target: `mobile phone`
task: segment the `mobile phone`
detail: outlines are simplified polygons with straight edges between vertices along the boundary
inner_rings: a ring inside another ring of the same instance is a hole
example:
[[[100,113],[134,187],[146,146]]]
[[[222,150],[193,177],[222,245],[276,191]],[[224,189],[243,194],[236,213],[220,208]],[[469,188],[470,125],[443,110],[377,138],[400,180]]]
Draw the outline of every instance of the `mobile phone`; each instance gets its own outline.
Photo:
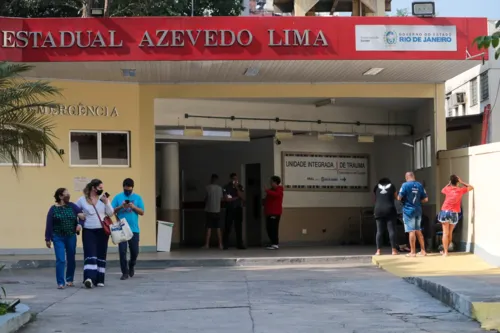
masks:
[[[107,192],[106,192],[103,194],[107,197],[105,198],[109,198],[110,196],[111,195]]]
[[[128,204],[130,203],[130,200],[125,200],[125,203]]]

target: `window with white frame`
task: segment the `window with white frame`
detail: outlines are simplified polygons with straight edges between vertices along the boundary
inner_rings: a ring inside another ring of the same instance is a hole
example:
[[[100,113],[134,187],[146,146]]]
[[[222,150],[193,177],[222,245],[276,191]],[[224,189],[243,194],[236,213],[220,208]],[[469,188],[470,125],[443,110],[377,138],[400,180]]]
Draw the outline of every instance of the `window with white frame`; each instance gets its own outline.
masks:
[[[423,139],[420,139],[415,141],[414,152],[414,164],[415,170],[422,169],[424,165],[424,146]]]
[[[471,107],[477,105],[478,103],[478,81],[477,77],[470,81],[470,96],[471,94],[470,105]]]
[[[45,154],[42,153],[41,157],[34,156],[25,152],[21,151],[18,152],[17,160],[19,165],[22,166],[45,166]],[[5,156],[0,156],[0,165],[3,166],[12,166],[12,161],[9,157]]]
[[[489,97],[489,88],[488,75],[488,71],[484,72],[480,75],[480,94],[481,98],[480,101],[482,102],[488,99]]]
[[[70,166],[103,166],[126,167],[130,167],[130,133],[117,131],[70,131]]]
[[[427,135],[425,138],[424,149],[424,167],[431,167],[432,165],[432,148],[431,135]]]

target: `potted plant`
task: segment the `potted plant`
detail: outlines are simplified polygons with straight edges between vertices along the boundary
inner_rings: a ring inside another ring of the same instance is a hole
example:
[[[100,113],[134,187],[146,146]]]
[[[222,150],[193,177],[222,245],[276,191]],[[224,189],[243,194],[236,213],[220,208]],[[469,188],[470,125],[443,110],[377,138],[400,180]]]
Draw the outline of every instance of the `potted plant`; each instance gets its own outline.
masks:
[[[19,298],[14,300],[8,301],[6,298],[6,292],[3,286],[0,285],[0,316],[4,315],[8,313],[12,313],[16,311],[16,307],[20,302]],[[0,266],[0,271],[4,268],[4,264]]]

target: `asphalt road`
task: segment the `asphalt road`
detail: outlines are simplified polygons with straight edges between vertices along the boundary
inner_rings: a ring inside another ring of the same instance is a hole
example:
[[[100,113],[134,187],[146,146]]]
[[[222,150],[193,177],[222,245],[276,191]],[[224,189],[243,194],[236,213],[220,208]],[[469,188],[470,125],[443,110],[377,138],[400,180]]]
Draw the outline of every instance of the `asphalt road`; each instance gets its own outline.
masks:
[[[54,271],[50,269],[2,272],[0,277],[10,297],[19,297],[38,314],[36,320],[20,332],[25,333],[108,333],[112,332],[131,333],[201,332],[206,333],[291,333],[296,332],[333,333],[412,333],[421,332],[444,333],[469,333],[482,332],[478,324],[450,309],[416,287],[373,266],[325,265],[321,266],[283,266],[216,268],[173,268],[162,270],[139,270],[135,278],[125,281],[119,281],[120,274],[116,268],[107,273],[106,287],[87,290],[79,287],[56,291]]]

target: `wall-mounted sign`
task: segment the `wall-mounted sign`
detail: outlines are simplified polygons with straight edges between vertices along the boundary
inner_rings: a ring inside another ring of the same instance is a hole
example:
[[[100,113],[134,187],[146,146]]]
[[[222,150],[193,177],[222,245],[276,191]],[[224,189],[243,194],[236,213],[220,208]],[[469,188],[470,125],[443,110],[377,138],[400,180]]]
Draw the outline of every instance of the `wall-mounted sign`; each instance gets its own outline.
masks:
[[[52,49],[77,47],[81,49],[94,48],[120,48],[124,46],[124,41],[118,36],[116,30],[94,31],[89,30],[83,31],[70,31],[66,30],[54,32],[34,31],[16,31],[2,30],[2,48],[47,48]],[[188,46],[195,47],[201,46],[206,47],[227,47],[239,45],[245,47],[255,42],[253,32],[247,29],[235,30],[226,29],[166,30],[157,29],[152,31],[146,30],[142,33],[142,38],[138,43],[137,47],[166,47],[175,48]],[[284,29],[279,31],[274,29],[267,29],[267,45],[271,47],[318,46],[327,47],[329,44],[322,30],[315,32],[308,29]]]
[[[74,177],[74,181],[73,179],[74,185],[74,191],[77,192],[82,192],[88,183],[90,183],[91,179],[86,177]]]
[[[356,25],[355,31],[356,39],[356,50],[359,51],[457,51],[457,31],[456,26],[408,25]]]
[[[95,105],[87,105],[80,104],[76,105],[61,105],[57,108],[49,107],[39,107],[36,111],[37,113],[45,115],[62,116],[80,116],[103,117],[116,117],[119,115],[118,111],[116,107],[101,106]]]
[[[303,153],[297,152],[282,152],[282,169],[283,183],[286,190],[297,191],[369,191],[369,155],[343,154]]]

